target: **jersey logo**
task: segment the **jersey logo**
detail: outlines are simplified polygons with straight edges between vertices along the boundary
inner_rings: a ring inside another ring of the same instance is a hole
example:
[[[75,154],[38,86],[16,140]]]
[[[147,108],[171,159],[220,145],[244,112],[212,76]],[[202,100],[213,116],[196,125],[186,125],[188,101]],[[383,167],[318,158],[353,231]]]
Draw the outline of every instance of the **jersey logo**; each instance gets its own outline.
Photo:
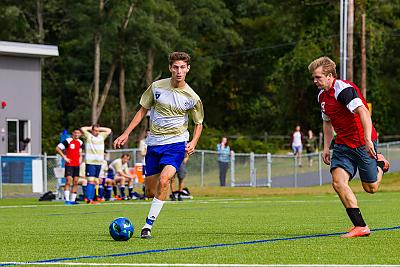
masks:
[[[161,93],[157,92],[155,94],[156,99],[158,99],[160,97]]]
[[[324,113],[325,111],[325,102],[322,102],[321,105],[321,109]]]
[[[75,149],[75,144],[70,144],[70,148],[73,149]]]

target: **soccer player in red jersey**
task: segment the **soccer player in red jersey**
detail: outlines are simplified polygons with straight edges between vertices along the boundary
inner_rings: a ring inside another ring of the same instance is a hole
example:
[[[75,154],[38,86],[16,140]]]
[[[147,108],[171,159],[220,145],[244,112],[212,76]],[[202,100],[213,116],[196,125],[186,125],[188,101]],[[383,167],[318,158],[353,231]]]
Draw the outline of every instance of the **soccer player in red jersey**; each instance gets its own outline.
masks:
[[[376,150],[377,134],[371,120],[370,113],[366,102],[357,86],[351,82],[337,79],[336,70],[336,64],[329,57],[322,57],[313,61],[308,67],[309,70],[312,75],[314,83],[320,90],[318,98],[322,113],[324,140],[324,148],[322,156],[324,163],[330,165],[330,169],[332,176],[332,184],[343,204],[350,219],[355,226],[349,232],[341,237],[346,237],[369,236],[370,230],[363,218],[359,209],[356,197],[349,185],[349,181],[354,177],[358,169],[364,190],[369,193],[376,193],[382,180],[383,173],[388,171],[389,167],[389,162],[384,158],[382,154],[377,154]],[[334,131],[337,133],[333,152],[331,157],[329,148],[333,138]]]
[[[64,190],[65,200],[65,204],[77,204],[76,200],[76,196],[78,188],[79,174],[81,158],[81,154],[83,143],[80,139],[82,134],[81,129],[75,128],[72,133],[72,137],[68,138],[64,141],[58,144],[56,148],[57,153],[65,160],[65,173],[66,181]],[[73,185],[71,193],[70,191],[70,185],[73,180]]]

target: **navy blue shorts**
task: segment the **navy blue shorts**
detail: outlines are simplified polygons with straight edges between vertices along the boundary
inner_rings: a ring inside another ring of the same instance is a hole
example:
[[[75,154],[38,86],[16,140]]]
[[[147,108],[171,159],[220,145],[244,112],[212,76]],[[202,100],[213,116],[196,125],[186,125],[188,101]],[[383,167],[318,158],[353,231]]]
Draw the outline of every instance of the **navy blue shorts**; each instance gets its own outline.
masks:
[[[185,150],[186,146],[186,142],[175,143],[171,144],[155,146],[148,146],[145,161],[146,161],[145,170],[145,175],[148,176],[161,173],[162,169],[167,165],[173,165],[178,172],[180,166],[182,163],[185,156],[186,151]]]
[[[107,172],[107,177],[105,178],[113,180],[115,177],[114,171],[111,169],[110,168]]]
[[[376,159],[370,157],[366,150],[364,146],[356,148],[351,148],[345,145],[341,144],[335,144],[333,149],[333,153],[331,161],[331,165],[330,169],[331,171],[336,168],[339,167],[343,169],[348,172],[350,176],[350,180],[355,176],[358,168],[360,178],[362,182],[373,183],[377,181],[377,176],[378,172],[377,167],[377,163]],[[374,142],[375,152],[376,150],[376,142]]]
[[[87,164],[86,165],[86,176],[88,177],[92,177],[99,178],[99,176],[101,169],[101,165]]]

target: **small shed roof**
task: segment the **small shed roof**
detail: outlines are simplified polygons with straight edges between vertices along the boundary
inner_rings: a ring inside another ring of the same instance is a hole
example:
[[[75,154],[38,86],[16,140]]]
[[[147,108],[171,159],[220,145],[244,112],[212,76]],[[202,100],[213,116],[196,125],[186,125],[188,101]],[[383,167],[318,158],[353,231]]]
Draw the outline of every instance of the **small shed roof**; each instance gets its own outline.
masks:
[[[42,57],[59,56],[58,47],[53,45],[32,44],[16,42],[0,41],[0,55],[5,55],[25,57]]]

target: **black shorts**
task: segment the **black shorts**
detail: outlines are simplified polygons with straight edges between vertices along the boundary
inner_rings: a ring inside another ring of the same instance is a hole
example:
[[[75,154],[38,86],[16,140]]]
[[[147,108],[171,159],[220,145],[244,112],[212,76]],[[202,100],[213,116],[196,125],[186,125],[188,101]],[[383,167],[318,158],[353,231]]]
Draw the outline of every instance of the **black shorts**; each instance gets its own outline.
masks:
[[[75,177],[79,177],[79,173],[80,167],[78,166],[65,166],[65,177],[70,176],[74,178]]]

